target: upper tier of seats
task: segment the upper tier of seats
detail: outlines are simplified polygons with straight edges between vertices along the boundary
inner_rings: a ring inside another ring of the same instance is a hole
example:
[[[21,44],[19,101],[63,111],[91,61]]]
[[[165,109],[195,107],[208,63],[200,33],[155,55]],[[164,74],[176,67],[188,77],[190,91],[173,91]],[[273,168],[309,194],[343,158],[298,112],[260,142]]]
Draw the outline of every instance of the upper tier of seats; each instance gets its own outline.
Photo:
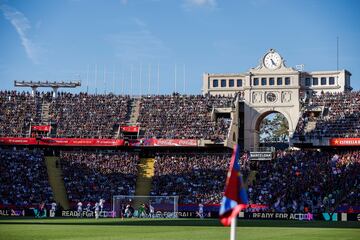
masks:
[[[37,93],[35,97],[27,93],[20,93],[13,91],[0,92],[0,120],[4,123],[0,125],[0,136],[20,136],[25,137],[30,136],[30,126],[53,124],[52,137],[87,138],[114,138],[119,137],[119,126],[125,125],[129,121],[132,99],[128,96],[118,96],[110,94],[104,95],[92,95],[84,93],[77,94],[65,93],[60,93],[56,99],[52,97],[50,93]],[[222,117],[214,120],[211,115],[214,107],[232,107],[234,98],[228,97],[219,97],[196,95],[184,95],[175,94],[171,95],[164,95],[144,97],[140,99],[140,112],[137,121],[145,137],[195,139],[209,139],[222,142],[226,137],[232,119]]]
[[[57,125],[56,136],[78,138],[114,138],[117,132],[118,126],[125,124],[128,113],[130,97],[128,96],[116,96],[111,94],[105,95],[89,95],[84,93],[76,94],[65,93],[60,95],[50,103],[49,112],[51,121]]]
[[[304,112],[299,121],[295,134],[295,136],[300,135],[304,135],[311,138],[320,137],[360,137],[360,91],[355,92],[345,93],[327,93],[311,98],[308,106],[311,110],[312,107],[322,107],[323,109],[322,113],[318,116],[312,115],[308,112]],[[310,121],[316,124],[315,128],[309,131],[305,131]]]
[[[25,136],[29,133],[30,127],[31,122],[33,121],[36,114],[35,101],[36,98],[32,97],[29,93],[19,93],[15,91],[8,91],[2,92],[1,90],[0,95],[0,136]]]
[[[52,133],[54,137],[105,138],[111,138],[122,137],[118,134],[119,127],[129,122],[132,98],[128,96],[118,96],[110,94],[100,95],[62,93],[55,99],[48,93],[37,93],[35,97],[27,93],[21,93],[14,91],[0,92],[0,136],[30,136],[30,126],[48,124],[52,123],[54,127]],[[212,115],[213,108],[220,107],[232,107],[234,99],[229,97],[172,94],[174,95],[165,95],[142,97],[140,101],[140,108],[137,122],[146,137],[181,139],[207,139],[221,142],[226,139],[231,122],[231,118],[217,118]],[[306,111],[301,116],[294,136],[304,135],[310,137],[360,137],[360,92],[332,94],[327,93],[312,97],[307,106],[310,110],[313,107],[321,107],[321,114],[313,115]],[[315,125],[314,129],[309,129],[309,121]]]
[[[211,121],[211,115],[212,109],[218,107],[231,107],[234,100],[232,97],[226,97],[194,95],[184,95],[175,94],[171,95],[166,95],[143,97],[141,100],[141,107],[138,121],[141,127],[146,129],[145,136],[149,137],[176,139],[180,138],[185,139],[206,139],[223,141],[227,137],[227,133],[230,125],[230,119],[217,119],[217,121]]]

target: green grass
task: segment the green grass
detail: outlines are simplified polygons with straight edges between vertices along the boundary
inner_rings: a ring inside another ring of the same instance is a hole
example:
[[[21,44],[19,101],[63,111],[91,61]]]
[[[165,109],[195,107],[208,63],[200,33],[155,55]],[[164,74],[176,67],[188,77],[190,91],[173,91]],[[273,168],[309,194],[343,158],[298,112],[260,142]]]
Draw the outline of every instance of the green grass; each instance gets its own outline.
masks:
[[[124,220],[116,219],[36,219],[0,219],[0,240],[33,239],[39,240],[46,239],[55,239],[59,240],[66,239],[73,240],[92,239],[96,240],[100,239],[113,240],[123,239],[130,240],[134,239],[138,240],[145,239],[179,239],[183,240],[188,239],[215,240],[229,239],[229,228],[220,226],[217,219],[212,219],[201,220],[197,219],[182,219],[170,220],[158,219],[154,220],[128,219]],[[312,239],[322,239],[331,240],[333,239],[360,240],[360,223],[356,222],[313,222],[262,220],[239,220],[238,233],[238,240],[265,239],[272,239],[276,240],[289,239],[295,240]]]

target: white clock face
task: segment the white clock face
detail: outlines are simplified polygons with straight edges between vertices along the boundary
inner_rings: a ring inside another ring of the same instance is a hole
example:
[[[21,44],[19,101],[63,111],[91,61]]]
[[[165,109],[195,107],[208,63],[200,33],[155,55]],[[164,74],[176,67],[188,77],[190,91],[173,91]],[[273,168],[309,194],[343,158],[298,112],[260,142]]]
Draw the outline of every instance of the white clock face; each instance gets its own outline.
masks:
[[[281,64],[281,56],[276,52],[270,52],[264,57],[263,62],[266,68],[273,70],[279,68]]]

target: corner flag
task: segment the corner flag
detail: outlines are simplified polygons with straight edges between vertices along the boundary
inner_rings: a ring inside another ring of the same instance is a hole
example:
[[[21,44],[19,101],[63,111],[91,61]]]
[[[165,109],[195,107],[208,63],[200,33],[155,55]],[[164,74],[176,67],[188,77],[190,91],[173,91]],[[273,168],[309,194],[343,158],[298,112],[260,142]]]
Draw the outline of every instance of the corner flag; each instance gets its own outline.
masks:
[[[243,183],[242,175],[240,171],[239,156],[239,148],[237,144],[233,151],[226,182],[225,188],[225,192],[224,196],[222,200],[219,214],[220,222],[225,226],[229,226],[232,219],[237,217],[238,213],[244,208],[244,205],[248,203],[247,193]]]

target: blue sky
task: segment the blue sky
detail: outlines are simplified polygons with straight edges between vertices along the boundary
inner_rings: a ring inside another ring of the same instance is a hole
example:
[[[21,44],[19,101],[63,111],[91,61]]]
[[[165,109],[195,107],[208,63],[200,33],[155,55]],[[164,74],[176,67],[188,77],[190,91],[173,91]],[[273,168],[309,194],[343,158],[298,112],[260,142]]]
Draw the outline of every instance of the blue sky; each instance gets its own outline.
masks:
[[[259,60],[268,49],[274,48],[280,52],[289,67],[304,63],[306,71],[336,69],[336,36],[340,38],[340,68],[349,70],[352,74],[352,86],[356,89],[360,89],[360,1],[352,0],[337,1],[313,0],[294,1],[283,0],[149,0],[17,0],[12,1],[0,0],[0,90],[13,89],[13,80],[48,80],[53,81],[82,79],[81,91],[95,91],[95,78],[98,92],[111,91],[118,93],[157,93],[157,79],[158,65],[160,70],[160,93],[172,93],[175,89],[175,75],[177,92],[200,93],[203,72],[217,73],[222,72],[243,72],[257,65]],[[131,71],[133,76],[132,87],[130,79]],[[97,65],[97,78],[94,76]]]

